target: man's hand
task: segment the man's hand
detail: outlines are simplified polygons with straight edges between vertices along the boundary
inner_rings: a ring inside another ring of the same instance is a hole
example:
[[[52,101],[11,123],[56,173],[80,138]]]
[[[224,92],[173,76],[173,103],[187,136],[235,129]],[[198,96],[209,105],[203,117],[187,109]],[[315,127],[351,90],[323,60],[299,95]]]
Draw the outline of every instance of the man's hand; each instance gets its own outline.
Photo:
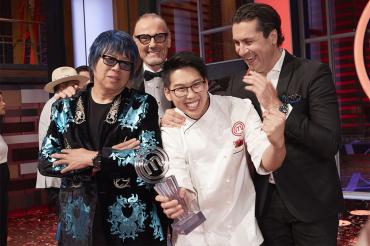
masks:
[[[182,126],[185,122],[185,117],[179,113],[174,110],[176,109],[167,109],[161,120],[161,126],[164,127],[171,127],[178,128]]]
[[[266,134],[271,144],[276,147],[279,148],[283,147],[285,143],[284,138],[284,130],[285,126],[286,116],[285,114],[279,111],[277,107],[273,107],[269,109],[264,111],[263,116],[263,124],[262,129]]]
[[[163,208],[163,211],[166,216],[171,219],[175,219],[177,218],[184,213],[184,209],[182,207],[176,199],[170,200],[170,198],[164,196],[158,195],[155,197],[156,201],[157,201],[161,203],[161,207]],[[182,198],[184,198],[186,194],[186,189],[182,188],[180,188],[179,192],[179,196]]]
[[[113,149],[121,150],[132,149],[137,149],[141,146],[138,145],[140,145],[140,141],[135,138],[131,138],[133,139],[128,140],[116,145],[112,146]]]
[[[73,85],[73,86],[71,85],[60,91],[55,93],[54,96],[54,98],[58,100],[58,99],[71,97],[76,94],[76,93],[79,89],[79,86],[77,85]]]
[[[63,149],[60,153],[56,153],[50,156],[53,158],[59,159],[52,164],[55,165],[68,165],[60,172],[63,174],[69,172],[73,170],[82,169],[87,167],[92,166],[92,159],[97,155],[97,151],[92,151],[82,148],[78,148],[80,149]]]
[[[257,72],[253,71],[248,71],[246,75],[243,78],[243,82],[246,83],[245,89],[254,92],[259,102],[264,109],[268,109],[274,106],[274,105],[278,105],[280,101],[279,100],[277,96],[277,93],[271,82],[271,81],[266,80],[268,79],[263,75]]]

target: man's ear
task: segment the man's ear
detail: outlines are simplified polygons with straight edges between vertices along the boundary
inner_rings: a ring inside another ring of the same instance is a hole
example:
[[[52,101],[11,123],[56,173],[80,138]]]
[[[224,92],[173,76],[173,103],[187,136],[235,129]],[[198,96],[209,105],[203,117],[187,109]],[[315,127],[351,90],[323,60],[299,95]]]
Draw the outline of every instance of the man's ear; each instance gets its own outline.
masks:
[[[208,92],[209,88],[209,82],[207,78],[205,78],[205,88]]]
[[[171,98],[170,90],[169,89],[165,87],[164,90],[164,94],[166,98],[168,101],[172,101],[172,96]]]
[[[275,29],[271,31],[269,35],[270,40],[271,40],[273,45],[277,45],[278,36],[277,34],[277,30]]]
[[[171,48],[171,33],[169,30],[167,40],[167,48]]]

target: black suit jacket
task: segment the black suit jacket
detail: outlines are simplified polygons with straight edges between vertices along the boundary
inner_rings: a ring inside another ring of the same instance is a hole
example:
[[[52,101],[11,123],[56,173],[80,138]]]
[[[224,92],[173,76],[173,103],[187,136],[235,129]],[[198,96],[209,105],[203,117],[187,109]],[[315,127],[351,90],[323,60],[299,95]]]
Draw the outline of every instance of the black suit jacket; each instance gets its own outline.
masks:
[[[308,222],[317,220],[326,216],[335,214],[343,209],[343,197],[334,157],[338,150],[340,143],[340,122],[336,92],[330,69],[327,65],[295,57],[286,52],[277,87],[278,96],[298,94],[302,99],[294,105],[286,121],[285,136],[287,154],[282,166],[273,173],[277,189],[289,211],[299,220]],[[227,94],[241,98],[250,98],[260,114],[261,112],[260,106],[253,92],[245,91],[242,79],[246,71],[241,71],[233,76],[229,83]],[[262,215],[266,199],[268,183],[268,176],[255,175],[254,180],[256,191],[256,214],[258,218]]]

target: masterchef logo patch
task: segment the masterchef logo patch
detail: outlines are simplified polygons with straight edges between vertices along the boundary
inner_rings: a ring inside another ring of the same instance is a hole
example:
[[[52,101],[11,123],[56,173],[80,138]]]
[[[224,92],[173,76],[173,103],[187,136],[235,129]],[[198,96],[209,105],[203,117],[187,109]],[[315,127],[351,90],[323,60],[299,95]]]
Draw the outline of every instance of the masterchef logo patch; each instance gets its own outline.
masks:
[[[245,128],[245,126],[243,122],[239,121],[235,123],[234,124],[232,128],[232,134],[236,136],[240,136],[242,135]]]

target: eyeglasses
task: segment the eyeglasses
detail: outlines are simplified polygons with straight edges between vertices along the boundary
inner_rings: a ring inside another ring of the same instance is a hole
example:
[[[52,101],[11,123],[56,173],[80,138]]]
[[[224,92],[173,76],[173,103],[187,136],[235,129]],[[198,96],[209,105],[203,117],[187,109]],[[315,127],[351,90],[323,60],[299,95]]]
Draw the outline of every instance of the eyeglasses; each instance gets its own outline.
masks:
[[[118,62],[119,64],[119,68],[122,70],[131,71],[132,67],[132,62],[123,60],[119,60],[111,56],[107,55],[102,55],[103,63],[109,66],[115,66]]]
[[[179,87],[175,89],[169,91],[174,92],[175,96],[179,97],[179,98],[187,96],[188,92],[188,89],[191,88],[193,92],[198,93],[204,90],[204,86],[205,82],[203,79],[202,81],[198,81],[194,83],[190,86],[186,87]]]
[[[152,36],[148,34],[143,34],[134,36],[140,41],[141,44],[146,45],[150,43],[152,38],[153,38],[156,43],[161,43],[165,42],[168,35],[168,33],[158,33]]]

